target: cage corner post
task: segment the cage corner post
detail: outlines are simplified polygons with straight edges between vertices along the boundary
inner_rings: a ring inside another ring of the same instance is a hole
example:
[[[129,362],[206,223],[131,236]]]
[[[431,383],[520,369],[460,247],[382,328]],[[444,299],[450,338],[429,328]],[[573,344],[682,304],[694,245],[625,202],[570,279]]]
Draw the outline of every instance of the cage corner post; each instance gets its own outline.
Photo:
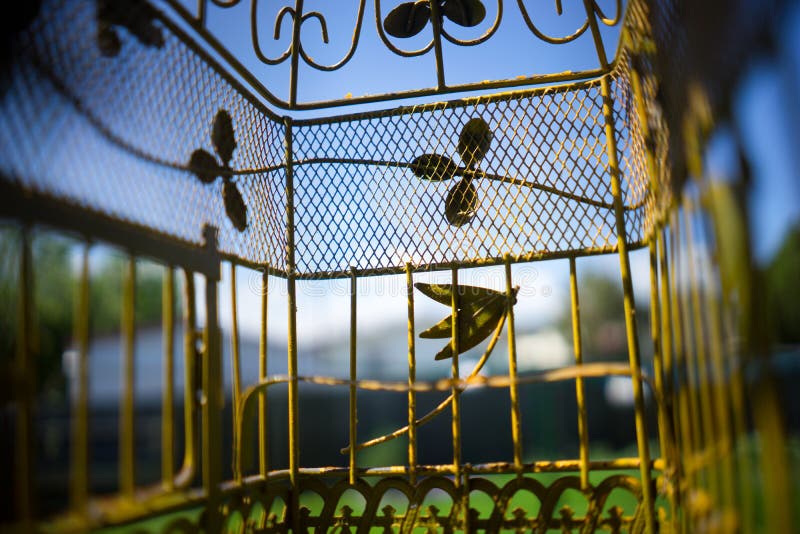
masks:
[[[288,325],[287,370],[289,375],[288,394],[288,422],[290,493],[289,515],[292,532],[300,532],[299,499],[299,413],[297,326],[296,270],[295,241],[294,169],[293,140],[293,120],[287,115],[284,119],[285,130],[286,208],[286,254],[288,309]]]
[[[637,324],[635,312],[635,305],[623,202],[613,108],[613,98],[610,85],[609,74],[601,76],[600,83],[608,164],[613,200],[618,254],[620,262],[620,273],[623,287],[625,322],[629,361],[633,387],[637,446],[639,455],[642,496],[647,533],[656,533],[656,523],[654,511],[654,501],[651,482],[651,463],[646,420],[644,395],[641,371],[641,361],[637,335]]]
[[[18,411],[15,427],[15,467],[16,519],[21,530],[32,528],[34,515],[34,458],[30,451],[34,436],[33,405],[32,391],[34,380],[32,341],[33,315],[33,260],[31,246],[31,228],[25,224],[21,230],[21,249],[19,271],[19,285],[17,333],[21,341],[16,347],[16,370],[22,386],[18,388],[17,401]]]
[[[207,532],[219,532],[222,528],[222,521],[220,485],[222,481],[222,409],[224,401],[222,375],[222,356],[221,337],[218,314],[218,287],[221,266],[217,240],[217,228],[207,225],[204,229],[205,248],[210,260],[209,265],[214,267],[205,272],[205,291],[206,323],[203,335],[203,346],[202,384],[204,401],[202,405],[202,437],[203,449],[202,460],[203,488],[207,497],[205,525]]]

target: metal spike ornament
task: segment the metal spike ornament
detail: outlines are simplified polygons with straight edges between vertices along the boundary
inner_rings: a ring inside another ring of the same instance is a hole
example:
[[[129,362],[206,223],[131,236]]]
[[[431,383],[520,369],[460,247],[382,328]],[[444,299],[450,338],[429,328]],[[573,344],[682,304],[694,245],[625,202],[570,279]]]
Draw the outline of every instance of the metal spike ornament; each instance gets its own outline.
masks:
[[[211,140],[221,164],[214,155],[202,149],[195,150],[190,157],[189,168],[203,184],[212,184],[218,177],[222,177],[223,183],[222,195],[226,213],[234,227],[240,232],[244,232],[247,227],[247,207],[241,194],[233,180],[232,171],[230,165],[236,145],[231,116],[226,110],[220,109],[216,115],[212,127]]]

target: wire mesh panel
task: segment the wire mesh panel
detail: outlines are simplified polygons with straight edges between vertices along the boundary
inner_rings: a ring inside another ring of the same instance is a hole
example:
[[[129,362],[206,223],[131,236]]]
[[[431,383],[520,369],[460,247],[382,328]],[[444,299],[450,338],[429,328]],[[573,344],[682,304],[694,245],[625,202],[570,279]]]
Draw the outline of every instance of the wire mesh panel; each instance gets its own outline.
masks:
[[[610,250],[615,245],[614,216],[602,114],[602,101],[598,81],[573,86],[409,108],[389,112],[298,123],[296,132],[298,269],[300,273],[345,272],[351,265],[361,270],[397,270],[408,260],[417,265],[497,261],[508,251],[518,259],[567,252]],[[629,218],[628,236],[633,244],[642,238],[641,211],[647,186],[641,152],[634,151],[626,127],[631,97],[625,93],[626,79],[621,76],[615,80],[620,96],[617,112],[621,135],[620,154],[626,185],[624,203]],[[458,149],[468,124],[473,120],[484,121],[488,128],[489,148],[473,170]],[[466,183],[473,184],[474,196],[470,219],[453,223],[447,216],[448,198],[462,198]]]
[[[12,60],[4,73],[0,171],[6,179],[24,188],[189,242],[201,243],[203,225],[218,226],[222,251],[284,270],[285,216],[283,124],[166,27],[149,4],[135,2],[118,8],[129,10],[126,16],[152,33],[142,36],[115,19],[115,8],[104,15],[104,2],[60,2],[56,0],[42,4],[40,14],[14,44]],[[231,117],[235,146],[232,159],[224,163],[214,158],[213,123],[221,109]],[[246,210],[247,227],[240,232],[226,213],[225,192],[229,181],[239,193]],[[211,161],[191,158],[198,149],[212,156]],[[210,175],[203,181],[194,176],[198,170]]]
[[[190,242],[199,242],[204,223],[219,227],[219,250],[234,257],[285,272],[286,224],[284,124],[180,37],[177,29],[146,4],[134,4],[129,19],[147,29],[130,29],[99,5],[52,1],[18,42],[4,100],[3,173],[24,187]],[[520,258],[570,251],[606,251],[614,246],[613,216],[599,87],[596,81],[576,85],[318,121],[299,121],[294,124],[298,273],[314,276],[343,272],[350,268],[398,272],[407,259],[419,264],[498,260],[507,251]],[[623,64],[615,83],[620,96],[615,101],[631,243],[641,239],[641,207],[646,181],[640,153],[628,147],[627,127],[630,104]],[[458,151],[459,137],[470,118],[487,122],[491,144],[474,170]],[[446,158],[458,177],[443,183],[422,179],[419,158],[432,154]],[[235,147],[227,162],[214,152],[213,127],[221,110],[229,115]],[[444,217],[448,193],[457,202],[472,203],[469,219],[453,225]],[[237,222],[230,209],[242,211],[244,220]]]

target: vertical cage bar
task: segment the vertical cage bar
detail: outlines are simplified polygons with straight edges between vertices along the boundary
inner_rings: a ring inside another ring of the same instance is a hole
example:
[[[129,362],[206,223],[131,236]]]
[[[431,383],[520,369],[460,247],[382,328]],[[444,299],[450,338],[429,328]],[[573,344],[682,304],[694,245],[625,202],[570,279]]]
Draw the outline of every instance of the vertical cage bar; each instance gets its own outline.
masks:
[[[199,27],[203,28],[205,27],[206,11],[206,4],[207,0],[196,0],[197,6],[197,15],[196,19]]]
[[[262,274],[261,301],[261,318],[259,344],[259,382],[265,381],[268,375],[268,286],[268,273],[265,269]],[[269,466],[268,442],[267,395],[267,391],[260,391],[258,399],[258,406],[259,420],[258,424],[259,432],[259,472],[262,477],[267,477]]]
[[[300,38],[303,12],[304,8],[304,0],[296,0],[294,9],[291,50],[290,84],[289,103],[291,109],[297,104],[297,92],[299,77],[299,69],[300,47],[301,40]]]
[[[184,378],[184,451],[183,464],[180,472],[176,479],[176,486],[182,488],[191,484],[195,476],[196,468],[196,426],[195,422],[196,408],[196,388],[195,371],[198,361],[196,347],[197,326],[196,321],[196,305],[194,277],[191,271],[183,269],[184,283],[184,310],[183,323]]]
[[[351,277],[350,281],[351,285],[350,292],[350,355],[349,365],[350,372],[349,395],[349,437],[350,441],[349,454],[349,481],[351,485],[356,483],[356,456],[357,434],[357,389],[356,385],[357,375],[357,279],[355,270],[351,267],[350,271]]]
[[[721,491],[718,468],[719,450],[720,444],[717,429],[718,422],[714,419],[710,379],[708,370],[709,366],[706,347],[706,332],[705,322],[706,314],[701,302],[694,247],[693,206],[688,196],[684,196],[685,203],[684,216],[687,238],[687,262],[690,288],[689,295],[691,300],[692,320],[697,371],[697,377],[700,395],[702,429],[705,447],[702,451],[704,470],[708,473],[709,487],[717,506]]]
[[[596,53],[602,69],[607,69],[609,65],[596,16],[594,4],[595,0],[584,0],[584,6],[587,16],[596,51]]]
[[[441,36],[441,24],[442,20],[439,2],[429,2],[431,12],[430,17],[433,33],[434,49],[436,66],[437,84],[437,89],[442,90],[446,88],[446,84],[444,70],[444,66]]]
[[[469,496],[468,485],[464,479],[462,464],[461,407],[461,394],[459,362],[460,342],[460,309],[460,289],[458,281],[458,268],[454,267],[451,271],[451,282],[452,286],[451,299],[452,322],[451,329],[451,339],[452,359],[451,366],[452,388],[452,422],[453,460],[454,484],[458,494],[454,498],[454,505],[456,512],[452,515],[458,522],[459,513],[463,513],[463,524],[466,531],[470,531],[469,522]]]
[[[412,485],[416,483],[417,459],[417,438],[416,415],[416,392],[414,388],[416,380],[415,316],[413,285],[413,268],[411,263],[407,262],[405,266],[406,274],[408,323],[408,418],[408,450],[409,480]]]
[[[22,228],[20,241],[21,247],[19,270],[17,338],[16,361],[16,370],[19,382],[17,402],[17,414],[15,420],[15,495],[17,514],[21,529],[30,530],[33,516],[33,475],[34,471],[32,450],[33,438],[33,404],[35,370],[33,366],[31,344],[33,301],[33,282],[31,242],[30,228],[26,226]]]
[[[673,522],[676,526],[681,502],[680,484],[682,480],[680,474],[682,470],[681,461],[681,436],[675,423],[675,410],[674,395],[676,390],[674,386],[673,341],[672,311],[671,307],[669,261],[666,246],[666,230],[657,228],[654,235],[657,240],[657,253],[659,260],[659,274],[661,314],[661,343],[662,367],[664,376],[663,387],[664,394],[663,399],[665,416],[664,427],[661,431],[667,433],[667,439],[669,446],[665,474],[667,481],[672,487],[668,488],[673,517]]]
[[[89,331],[89,242],[83,244],[81,255],[81,264],[76,302],[76,311],[74,321],[74,334],[77,346],[77,381],[74,382],[76,389],[71,396],[73,406],[71,456],[71,503],[73,510],[80,516],[86,515],[88,502],[88,443],[89,421],[88,390],[89,384],[88,361]]]
[[[452,429],[453,451],[453,465],[456,487],[460,488],[462,483],[461,476],[461,422],[460,399],[461,390],[458,383],[459,377],[459,298],[458,269],[454,267],[451,271],[451,282],[452,286],[451,299],[452,324],[451,337],[452,359],[451,365],[452,382]]]
[[[287,216],[286,233],[287,244],[286,249],[288,307],[288,330],[287,367],[290,380],[288,385],[289,465],[291,488],[291,502],[290,506],[292,527],[295,531],[299,531],[299,498],[298,483],[299,461],[299,410],[297,364],[297,318],[295,246],[293,140],[293,126],[291,117],[284,117],[285,127],[286,199]],[[297,0],[298,7],[302,7],[302,0]]]
[[[579,454],[581,487],[584,491],[589,489],[589,458],[588,425],[584,382],[583,377],[579,376],[576,379],[576,398],[578,414]],[[576,365],[580,367],[583,363],[580,317],[580,309],[575,257],[569,257],[570,271],[570,290],[574,356]]]
[[[162,444],[161,448],[162,460],[162,487],[169,492],[174,488],[174,432],[173,428],[174,418],[174,270],[172,265],[168,265],[164,269],[162,287],[162,317],[164,370],[164,391],[162,397]]]
[[[691,260],[687,249],[682,250],[686,257],[679,265],[684,268],[677,272],[683,276],[677,279],[679,294],[679,312],[683,322],[682,326],[684,345],[684,366],[686,377],[688,405],[693,439],[692,443],[693,448],[687,468],[698,477],[704,486],[708,481],[708,473],[699,461],[706,446],[708,437],[704,432],[703,418],[705,415],[700,397],[701,386],[697,375],[695,351],[696,347],[696,325],[692,324],[691,290],[691,282],[688,271]],[[685,226],[686,219],[684,211],[681,222],[682,226],[678,228],[679,240],[682,233],[686,236],[687,248],[690,237],[686,228],[680,229]],[[681,290],[681,279],[686,287]]]
[[[657,406],[658,428],[659,443],[661,455],[665,463],[664,489],[668,497],[671,512],[674,516],[676,510],[673,492],[669,491],[669,474],[672,467],[672,456],[671,432],[669,432],[669,417],[666,404],[667,394],[664,385],[664,371],[662,347],[663,347],[662,336],[663,336],[661,315],[662,311],[659,296],[658,256],[657,243],[659,232],[655,225],[649,242],[650,278],[650,292],[651,313],[650,317],[651,335],[653,343],[653,370],[655,386],[655,394]]]
[[[666,237],[666,229],[660,228],[654,233],[657,249],[657,255],[659,263],[659,277],[661,334],[660,338],[661,344],[660,351],[662,359],[662,367],[665,410],[668,417],[672,409],[672,402],[674,391],[673,343],[672,334],[669,263],[665,241]],[[676,434],[669,432],[668,439],[678,439]],[[673,460],[677,459],[673,451]]]
[[[633,64],[630,70],[630,78],[641,135],[644,141],[644,151],[651,193],[654,198],[658,198],[659,192],[658,167],[656,163],[656,158],[653,152],[654,143],[648,119],[647,104],[644,93],[644,90],[639,69],[639,57],[635,55],[632,61]]]
[[[736,470],[738,474],[735,492],[738,507],[741,511],[741,523],[744,531],[755,526],[756,490],[752,482],[752,474],[755,468],[749,451],[750,437],[747,421],[748,410],[745,399],[744,366],[745,362],[733,330],[732,317],[728,316],[728,320],[725,322],[727,358],[725,367],[729,379],[730,387],[732,418],[732,428]]]
[[[673,390],[676,395],[677,408],[673,413],[673,424],[676,430],[676,443],[679,447],[675,458],[680,462],[677,475],[678,485],[677,490],[678,502],[684,504],[678,512],[682,531],[689,532],[688,500],[689,496],[688,488],[692,486],[695,479],[695,473],[691,466],[694,440],[689,401],[689,389],[685,363],[685,353],[679,294],[680,258],[680,242],[679,219],[675,210],[670,214],[669,263],[670,275],[667,279],[670,311],[670,331],[674,339],[674,361]]]
[[[730,405],[729,378],[725,371],[721,323],[720,318],[721,314],[719,302],[720,291],[710,258],[711,251],[707,249],[706,259],[702,262],[703,268],[702,277],[705,281],[703,288],[704,301],[703,305],[707,313],[709,329],[709,347],[712,370],[712,380],[711,385],[714,397],[715,416],[719,431],[719,439],[722,443],[721,450],[722,454],[720,472],[720,480],[722,504],[729,509],[735,505],[734,492],[735,469],[734,465],[733,448],[734,437],[732,431]],[[709,235],[701,221],[703,228],[704,238],[703,242],[708,243]]]
[[[236,458],[237,454],[243,452],[246,445],[241,441],[241,421],[239,421],[239,403],[241,396],[240,346],[239,341],[237,304],[237,287],[236,264],[230,261],[231,291],[231,315],[232,319],[231,330],[232,399],[233,444],[234,443],[233,457]],[[235,475],[237,482],[241,482],[242,472],[241,467],[236,470]],[[237,447],[242,450],[236,450]]]
[[[632,375],[635,411],[637,444],[640,460],[640,472],[642,480],[642,491],[647,532],[655,533],[654,503],[651,486],[650,457],[641,371],[640,356],[638,343],[634,296],[631,277],[625,221],[615,131],[615,123],[609,77],[606,75],[601,78],[601,93],[603,101],[603,111],[605,126],[606,144],[616,224],[616,235],[624,297],[624,307],[629,359]]]
[[[222,476],[221,462],[222,444],[222,426],[221,409],[224,405],[222,386],[222,373],[221,340],[218,318],[218,289],[217,280],[206,274],[205,279],[206,324],[204,332],[203,392],[205,401],[203,405],[203,470],[204,488],[208,497],[208,506],[209,511],[207,527],[208,532],[217,531],[219,527],[219,486]],[[216,239],[213,243],[216,250]]]
[[[654,383],[657,400],[657,407],[659,426],[659,443],[661,450],[661,456],[666,459],[668,455],[667,437],[665,433],[666,425],[666,416],[665,407],[662,400],[664,397],[661,333],[660,323],[661,311],[658,288],[658,261],[655,237],[648,242],[650,285],[650,322],[651,338],[653,342],[653,363]]]
[[[125,266],[123,279],[122,322],[121,326],[123,346],[122,357],[122,387],[120,403],[119,452],[119,477],[121,494],[127,498],[132,498],[135,490],[135,426],[134,422],[135,412],[134,387],[135,379],[135,302],[136,280],[136,258],[129,253]]]
[[[521,417],[519,402],[519,391],[517,380],[518,376],[514,314],[513,309],[515,297],[512,281],[511,266],[511,255],[507,252],[504,257],[507,303],[507,321],[509,376],[510,382],[509,389],[511,408],[511,425],[513,448],[514,467],[518,477],[521,475],[523,467],[522,460]]]
[[[682,469],[681,474],[682,482],[692,486],[695,476],[695,472],[689,464],[695,449],[694,443],[696,438],[692,415],[694,408],[691,403],[690,386],[687,375],[685,350],[680,293],[680,228],[677,213],[673,212],[670,228],[671,232],[670,245],[672,263],[670,283],[671,331],[674,337],[676,378],[677,382],[675,389],[677,393],[678,409],[675,415],[675,424],[682,445],[680,457],[682,461]]]

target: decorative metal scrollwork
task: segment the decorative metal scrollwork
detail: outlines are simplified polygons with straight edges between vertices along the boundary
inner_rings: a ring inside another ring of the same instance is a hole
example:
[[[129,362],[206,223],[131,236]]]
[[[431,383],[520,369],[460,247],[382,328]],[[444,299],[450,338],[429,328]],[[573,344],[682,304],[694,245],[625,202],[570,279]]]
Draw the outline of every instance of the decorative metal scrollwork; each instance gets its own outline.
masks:
[[[374,0],[375,27],[379,38],[387,49],[398,56],[409,58],[424,55],[435,49],[437,85],[433,88],[401,90],[382,94],[364,94],[353,96],[352,91],[340,99],[301,103],[297,99],[300,62],[314,69],[327,72],[339,70],[353,59],[360,41],[367,0],[359,0],[349,46],[342,56],[329,62],[314,59],[304,45],[301,33],[307,22],[313,19],[318,23],[321,42],[325,46],[333,41],[325,15],[319,11],[304,11],[302,0],[279,8],[272,23],[271,39],[278,42],[285,33],[288,19],[291,39],[282,52],[270,56],[265,50],[264,24],[259,23],[263,5],[257,0],[251,0],[249,11],[251,41],[255,59],[264,64],[274,66],[291,59],[289,98],[284,100],[258,82],[252,73],[247,73],[259,92],[271,103],[287,109],[312,109],[380,100],[393,100],[412,96],[486,89],[488,81],[496,87],[512,87],[537,83],[571,80],[597,76],[609,70],[601,37],[596,29],[599,23],[611,26],[618,24],[622,15],[622,0],[615,0],[616,11],[613,17],[607,16],[596,0],[584,0],[585,17],[573,33],[561,36],[550,35],[534,21],[534,11],[522,0],[516,0],[521,16],[531,33],[541,41],[557,45],[575,41],[591,28],[601,65],[599,69],[516,76],[512,78],[477,81],[452,85],[445,80],[442,42],[446,41],[458,46],[474,46],[486,42],[497,33],[506,11],[503,0],[494,0],[494,6],[487,5],[487,0],[391,0],[392,7],[387,11],[384,0]],[[244,72],[249,70],[206,30],[206,12],[209,5],[225,9],[240,5],[242,0],[199,0],[196,14],[192,14],[176,0],[167,0],[177,14],[187,20],[207,38],[210,46],[228,57],[237,71]],[[404,49],[397,41],[421,34],[430,23],[433,31],[430,39],[417,49]],[[469,28],[483,27],[481,34],[473,38],[465,38],[452,33],[453,25]],[[555,0],[555,11],[558,16],[565,14],[562,0]],[[490,24],[484,19],[491,15],[495,18]]]
[[[257,21],[258,9],[258,0],[253,0],[251,6],[251,26],[252,40],[255,53],[259,60],[270,65],[278,65],[290,57],[295,47],[305,63],[316,69],[324,71],[332,71],[340,68],[350,61],[355,53],[359,41],[365,7],[366,0],[360,0],[356,22],[352,36],[351,45],[347,53],[337,62],[326,65],[319,63],[310,57],[303,47],[301,37],[302,25],[311,18],[316,19],[319,23],[323,43],[328,44],[329,40],[326,20],[324,15],[316,10],[303,13],[298,13],[295,7],[285,6],[277,14],[274,26],[273,39],[279,41],[284,18],[288,15],[292,22],[292,39],[287,49],[278,58],[269,58],[264,54],[260,44]],[[231,2],[232,6],[238,2]]]
[[[538,28],[535,24],[523,0],[516,0],[524,20],[529,29],[540,39],[551,44],[563,44],[571,42],[578,38],[589,28],[591,21],[591,17],[598,17],[602,23],[610,26],[614,26],[619,22],[622,11],[621,0],[616,0],[616,12],[613,18],[606,17],[596,0],[585,0],[586,14],[586,19],[573,33],[562,37],[554,37],[547,34]],[[561,0],[556,0],[556,11],[559,16],[563,14],[563,8]]]
[[[381,24],[380,0],[376,0],[376,17],[378,33],[386,46],[395,53],[404,56],[418,55],[427,52],[434,44],[433,40],[420,50],[411,52],[401,50],[387,39],[386,34],[399,38],[409,38],[421,32],[428,22],[437,25],[441,33],[448,41],[461,46],[471,46],[479,44],[490,38],[499,28],[503,13],[502,0],[497,0],[496,18],[490,27],[478,38],[471,40],[458,39],[450,34],[442,24],[442,20],[446,19],[462,27],[473,27],[479,25],[486,17],[486,9],[481,0],[435,0],[435,6],[428,0],[402,3],[389,12]]]
[[[641,533],[642,501],[642,485],[638,479],[625,475],[610,475],[597,484],[582,491],[579,476],[565,475],[547,485],[532,477],[512,478],[500,487],[488,478],[470,477],[469,493],[486,495],[492,504],[488,509],[479,510],[472,507],[466,512],[461,505],[463,490],[455,485],[451,478],[444,476],[428,476],[415,484],[398,477],[383,478],[372,486],[361,479],[351,484],[345,479],[329,485],[317,478],[301,479],[298,488],[301,494],[312,494],[320,498],[323,508],[313,510],[304,506],[299,508],[298,531],[351,532],[367,525],[381,529],[385,532],[410,531],[415,528],[463,530],[465,517],[472,529],[493,532],[509,529],[522,532],[579,529],[583,532],[606,531],[619,532],[623,529]],[[223,508],[227,518],[237,513],[247,522],[248,528],[282,531],[291,517],[286,507],[290,500],[286,491],[274,484],[267,487],[247,489],[231,495]],[[628,515],[618,506],[609,507],[604,513],[609,496],[615,491],[627,492],[638,504],[633,515]],[[583,493],[588,504],[585,513],[580,514],[568,506],[557,506],[567,490]],[[537,513],[533,514],[519,507],[512,508],[515,496],[527,493],[540,503]],[[364,499],[363,511],[356,512],[347,496],[347,492],[354,492]],[[407,504],[381,505],[385,497],[392,492]],[[444,510],[429,500],[437,494],[450,502],[449,510]],[[276,505],[284,510],[270,513]]]

